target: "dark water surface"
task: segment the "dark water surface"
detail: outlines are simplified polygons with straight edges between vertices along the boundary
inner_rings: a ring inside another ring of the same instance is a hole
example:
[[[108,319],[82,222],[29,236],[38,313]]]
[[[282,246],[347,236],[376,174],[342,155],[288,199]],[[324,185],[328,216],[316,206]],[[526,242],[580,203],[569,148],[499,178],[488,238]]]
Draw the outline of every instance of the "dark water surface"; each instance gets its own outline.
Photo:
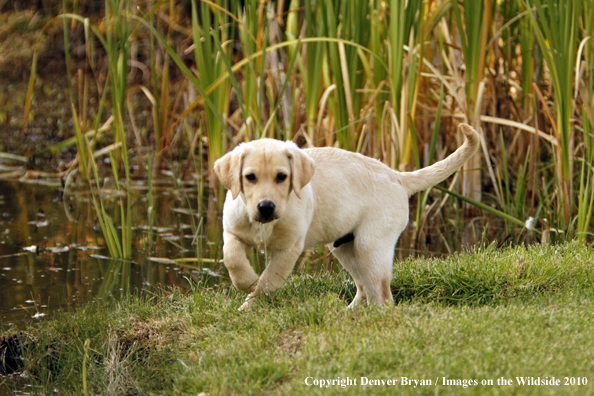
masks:
[[[154,204],[154,223],[152,229],[148,224],[146,186],[139,183],[136,189],[136,198],[132,208],[135,252],[131,260],[114,260],[109,258],[88,191],[77,192],[63,196],[63,189],[57,184],[36,182],[32,183],[0,181],[0,327],[4,332],[16,323],[47,320],[54,312],[68,310],[84,302],[105,300],[132,293],[151,292],[158,288],[177,287],[186,290],[189,286],[189,279],[213,283],[220,277],[221,264],[212,259],[221,248],[215,243],[208,243],[198,227],[200,215],[191,205],[196,202],[196,187],[191,185],[174,190],[165,186],[161,188]],[[204,260],[181,263],[156,258],[197,257],[198,246],[201,257],[211,255]],[[120,211],[115,204],[111,210],[115,218]]]

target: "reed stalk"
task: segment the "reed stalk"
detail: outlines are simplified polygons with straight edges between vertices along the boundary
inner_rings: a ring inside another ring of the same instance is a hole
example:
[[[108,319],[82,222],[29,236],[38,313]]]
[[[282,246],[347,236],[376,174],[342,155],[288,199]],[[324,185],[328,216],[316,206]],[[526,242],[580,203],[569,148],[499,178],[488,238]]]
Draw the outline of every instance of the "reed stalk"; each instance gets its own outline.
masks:
[[[315,142],[320,141],[319,130],[315,136],[315,129],[314,127],[318,113],[318,107],[320,96],[322,72],[322,68],[324,60],[324,54],[325,46],[323,42],[313,42],[305,45],[306,66],[300,66],[300,73],[303,80],[307,117],[307,131],[310,141]],[[322,37],[324,34],[324,23],[314,23],[321,17],[322,11],[322,2],[314,2],[313,7],[311,2],[305,1],[305,11],[306,37]]]
[[[556,175],[558,191],[556,199],[560,225],[562,229],[568,228],[573,209],[572,203],[573,189],[572,177],[574,140],[573,129],[573,85],[576,54],[579,40],[579,20],[584,2],[580,1],[542,0],[526,1],[526,7],[530,10],[529,15],[533,24],[538,42],[549,71],[555,97],[554,105],[556,112],[555,124],[553,128],[559,144],[556,149]]]
[[[469,123],[476,129],[480,129],[479,121],[482,110],[482,96],[479,89],[480,85],[483,80],[487,49],[487,44],[492,22],[493,4],[490,0],[481,1],[469,0],[464,0],[460,3],[456,0],[454,0],[452,6],[453,15],[456,21],[464,58],[465,70],[465,103],[461,103]],[[476,201],[481,201],[481,156],[477,153],[465,164],[462,183],[464,195]],[[465,209],[471,213],[475,213],[474,207],[466,204]],[[464,16],[463,21],[460,11],[460,4],[463,6]]]

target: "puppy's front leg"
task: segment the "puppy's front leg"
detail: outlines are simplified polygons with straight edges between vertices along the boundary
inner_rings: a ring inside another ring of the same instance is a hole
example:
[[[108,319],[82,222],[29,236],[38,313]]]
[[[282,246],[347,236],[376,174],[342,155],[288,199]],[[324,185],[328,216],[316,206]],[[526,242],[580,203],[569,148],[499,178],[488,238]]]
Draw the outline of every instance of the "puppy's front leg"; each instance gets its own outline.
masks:
[[[249,246],[233,234],[224,231],[223,237],[224,241],[223,252],[224,257],[223,260],[225,265],[228,270],[233,285],[240,291],[249,292],[254,289],[258,280],[258,276],[250,264],[247,258],[247,254],[249,250]]]
[[[240,308],[240,310],[246,309],[250,307],[252,299],[263,292],[271,292],[281,287],[292,271],[300,254],[303,250],[303,243],[298,243],[293,248],[282,251],[276,251],[272,252],[270,262],[267,267],[262,273],[253,292],[250,293],[245,302]]]

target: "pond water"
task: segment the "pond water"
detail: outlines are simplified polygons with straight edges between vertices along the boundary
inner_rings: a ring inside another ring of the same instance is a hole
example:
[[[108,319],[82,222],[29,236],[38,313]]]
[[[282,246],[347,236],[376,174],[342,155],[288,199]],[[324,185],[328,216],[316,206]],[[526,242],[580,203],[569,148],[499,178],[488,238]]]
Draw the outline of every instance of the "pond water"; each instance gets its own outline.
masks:
[[[189,280],[212,285],[221,283],[222,264],[213,259],[220,255],[220,243],[208,243],[199,226],[200,214],[192,205],[196,200],[196,186],[191,184],[174,189],[165,182],[155,188],[160,191],[154,202],[155,224],[151,227],[142,220],[147,218],[147,200],[143,193],[147,183],[136,184],[137,198],[132,206],[134,222],[133,233],[134,254],[130,260],[114,260],[109,258],[88,191],[82,190],[64,196],[64,190],[59,183],[0,181],[0,328],[5,331],[13,324],[26,321],[45,320],[57,311],[68,310],[83,302],[104,300],[134,293],[151,292],[159,288],[177,287],[186,290],[190,285]],[[184,258],[202,258],[181,263],[170,260]]]

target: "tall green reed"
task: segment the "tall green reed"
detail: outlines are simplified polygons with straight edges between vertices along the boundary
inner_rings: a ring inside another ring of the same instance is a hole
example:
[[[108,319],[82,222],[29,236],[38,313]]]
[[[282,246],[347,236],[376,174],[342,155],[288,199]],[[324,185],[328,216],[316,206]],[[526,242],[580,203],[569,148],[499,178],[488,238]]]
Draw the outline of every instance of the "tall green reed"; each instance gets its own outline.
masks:
[[[483,78],[485,67],[488,39],[492,21],[493,7],[491,0],[482,1],[466,0],[462,1],[464,20],[462,20],[459,0],[453,0],[452,11],[458,27],[458,31],[464,57],[465,71],[465,102],[460,104],[465,108],[463,110],[468,120],[475,128],[479,127],[479,118],[482,111],[482,97],[480,88]],[[477,201],[481,201],[481,157],[477,154],[464,165],[463,184],[463,194]],[[466,205],[466,209],[472,211],[472,206]]]
[[[581,18],[581,27],[583,31],[583,37],[578,48],[576,63],[574,100],[581,99],[582,127],[582,157],[577,160],[581,162],[579,177],[579,190],[577,196],[577,208],[576,235],[578,240],[582,242],[586,240],[587,236],[592,235],[590,228],[591,221],[594,208],[594,154],[594,75],[592,71],[594,66],[594,48],[593,37],[590,33],[594,27],[594,8],[590,2],[589,6],[583,7]]]
[[[347,104],[345,82],[342,77],[341,66],[341,57],[338,44],[329,43],[327,53],[328,63],[328,67],[331,71],[333,79],[332,80],[336,88],[336,101],[331,99],[330,104],[333,115],[335,128],[341,132],[337,133],[337,139],[342,142],[341,147],[351,149],[355,145],[351,141],[351,131],[349,127],[349,111]],[[334,38],[338,38],[338,30],[339,24],[337,12],[339,12],[339,7],[343,4],[342,0],[337,2],[327,2],[323,3],[321,18],[325,27],[325,33],[327,37]],[[348,94],[351,93],[349,88]],[[327,81],[326,85],[329,85]]]
[[[580,1],[542,0],[525,0],[526,7],[530,10],[529,15],[533,24],[538,42],[549,71],[555,96],[554,104],[556,112],[556,118],[553,129],[559,143],[555,152],[556,174],[558,192],[556,201],[559,214],[559,225],[564,230],[569,224],[573,209],[572,201],[573,193],[572,172],[574,139],[573,130],[573,83],[575,72],[575,62],[580,30],[579,25],[579,19],[584,2]]]
[[[217,8],[214,9],[212,18],[208,3],[200,2],[201,11],[199,16],[195,0],[192,3],[192,27],[194,43],[194,51],[198,73],[198,82],[203,87],[208,87],[222,74],[226,72],[224,59],[229,57],[232,46],[227,42],[233,34],[228,15]],[[205,107],[204,112],[205,123],[209,144],[209,153],[212,163],[224,154],[225,146],[223,126],[218,119],[227,117],[229,97],[230,92],[228,82],[222,84],[211,93],[209,97],[214,105],[213,107]],[[228,7],[228,2],[224,1],[221,6]],[[223,43],[227,49],[222,48]]]
[[[128,27],[127,16],[130,12],[130,1],[117,2],[110,0],[106,0],[105,4],[106,22],[106,30],[104,36],[95,27],[92,31],[102,44],[107,54],[108,62],[108,78],[111,95],[111,107],[113,114],[114,143],[110,152],[110,161],[118,195],[125,196],[117,204],[121,233],[118,233],[114,220],[106,211],[102,196],[98,169],[93,156],[93,146],[82,132],[80,119],[77,115],[72,87],[70,88],[71,96],[72,110],[79,162],[79,169],[82,179],[87,180],[92,193],[94,207],[111,257],[131,257],[132,243],[131,195],[128,188],[130,179],[127,144],[124,123],[124,112],[126,101],[130,31]],[[64,21],[71,20],[89,23],[84,19],[76,15],[63,13]],[[69,45],[68,25],[64,22],[64,32],[65,48]],[[95,127],[97,128],[102,115],[101,110],[96,115]],[[120,183],[119,173],[122,168],[124,172],[125,184]],[[67,66],[67,73],[70,81],[72,77],[69,66]],[[102,96],[100,109],[104,107],[105,96]],[[66,60],[69,65],[69,51],[66,51]],[[95,179],[95,186],[91,179],[91,175]],[[64,11],[66,5],[64,1]]]
[[[318,113],[318,108],[320,96],[321,83],[325,44],[322,42],[313,42],[305,45],[306,57],[306,66],[300,65],[300,73],[303,80],[307,117],[307,131],[310,142],[316,142],[320,140],[319,133],[315,136],[314,127]],[[314,23],[321,18],[322,10],[322,2],[313,3],[305,1],[305,13],[306,37],[320,37],[324,36],[324,23]],[[296,23],[292,33],[292,39],[296,39],[297,29]]]
[[[391,96],[391,104],[394,111],[396,120],[392,126],[392,156],[391,165],[395,168],[401,168],[409,163],[412,154],[418,157],[414,127],[410,122],[410,117],[414,115],[414,103],[418,80],[418,58],[423,55],[422,47],[423,43],[421,30],[424,17],[423,13],[425,8],[421,0],[408,1],[400,0],[391,0],[389,11],[391,15],[389,26],[389,34],[388,39],[391,55],[389,76]],[[409,47],[408,52],[403,51],[405,46]],[[396,148],[393,143],[397,143]]]

